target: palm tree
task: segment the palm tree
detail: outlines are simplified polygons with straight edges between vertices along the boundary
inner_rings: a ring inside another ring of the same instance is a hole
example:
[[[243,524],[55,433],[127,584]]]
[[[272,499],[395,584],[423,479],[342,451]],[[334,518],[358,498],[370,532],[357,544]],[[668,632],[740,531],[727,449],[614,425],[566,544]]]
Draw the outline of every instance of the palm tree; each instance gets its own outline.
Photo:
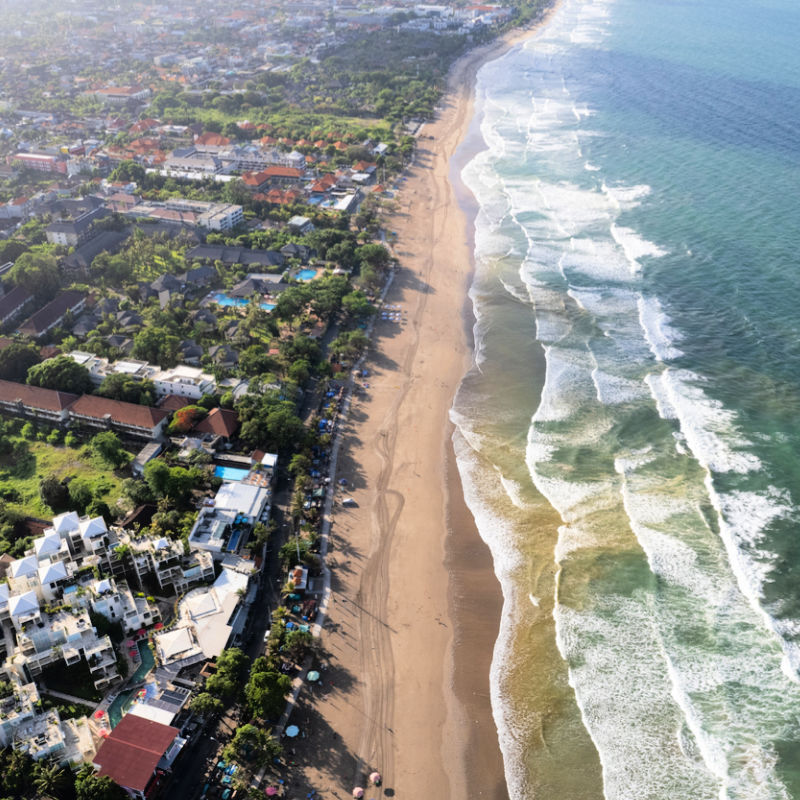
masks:
[[[68,775],[64,769],[56,763],[53,762],[37,765],[36,773],[34,779],[34,787],[40,797],[52,798],[50,800],[60,800],[69,783]]]

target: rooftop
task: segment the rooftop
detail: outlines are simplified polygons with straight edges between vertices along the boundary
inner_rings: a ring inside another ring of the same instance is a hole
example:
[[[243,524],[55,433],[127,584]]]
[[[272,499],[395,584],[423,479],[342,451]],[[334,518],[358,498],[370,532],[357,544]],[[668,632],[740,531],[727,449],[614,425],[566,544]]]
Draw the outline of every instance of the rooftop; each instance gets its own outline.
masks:
[[[99,766],[99,775],[107,775],[121,786],[144,792],[158,764],[179,733],[179,729],[131,714],[124,716],[101,746],[94,758],[94,764]]]

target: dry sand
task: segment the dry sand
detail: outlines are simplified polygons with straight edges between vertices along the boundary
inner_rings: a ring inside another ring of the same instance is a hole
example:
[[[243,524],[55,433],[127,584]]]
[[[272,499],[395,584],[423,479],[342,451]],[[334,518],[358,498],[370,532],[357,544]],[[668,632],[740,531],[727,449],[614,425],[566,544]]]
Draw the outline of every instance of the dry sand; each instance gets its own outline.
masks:
[[[465,300],[472,268],[471,222],[450,181],[450,160],[466,134],[472,117],[472,93],[476,69],[531,32],[517,31],[505,40],[469,53],[454,66],[439,118],[423,128],[415,164],[408,171],[398,197],[400,207],[389,225],[398,233],[395,249],[400,265],[385,302],[400,309],[402,322],[377,321],[373,348],[366,361],[369,388],[355,398],[344,431],[338,476],[348,479],[347,494],[357,502],[356,508],[334,507],[330,557],[333,595],[322,644],[329,655],[321,686],[304,690],[292,721],[307,730],[308,738],[285,741],[296,764],[287,796],[302,798],[313,788],[324,798],[350,798],[353,786],[366,786],[365,798],[507,798],[501,757],[489,702],[489,668],[502,602],[488,551],[465,507],[452,455],[448,410],[472,354]],[[364,779],[375,768],[385,776],[381,788],[369,788]]]

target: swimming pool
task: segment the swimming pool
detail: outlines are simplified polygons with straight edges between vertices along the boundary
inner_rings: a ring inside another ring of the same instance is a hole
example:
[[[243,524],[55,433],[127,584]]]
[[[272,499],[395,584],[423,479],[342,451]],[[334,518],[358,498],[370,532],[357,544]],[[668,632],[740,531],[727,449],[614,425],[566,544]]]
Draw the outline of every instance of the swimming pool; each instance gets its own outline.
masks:
[[[307,282],[314,279],[317,274],[317,270],[313,269],[302,269],[294,276],[298,280]]]
[[[227,548],[227,552],[235,552],[242,532],[241,529],[237,528],[238,529],[234,529],[229,540]]]
[[[250,300],[246,298],[233,298],[221,292],[218,292],[212,295],[211,300],[218,305],[225,307],[244,307],[249,305]],[[275,304],[263,302],[260,305],[263,310],[270,311],[275,308]]]
[[[216,466],[214,472],[215,476],[227,481],[242,481],[249,474],[249,470],[240,468],[221,466]]]
[[[120,693],[107,709],[111,728],[115,727],[136,699],[137,694],[140,690],[131,690]],[[130,681],[135,684],[141,682],[148,673],[154,668],[155,660],[147,641],[139,641],[137,645],[140,653],[141,663],[131,677]],[[154,682],[144,687],[148,695],[154,692],[157,688]]]

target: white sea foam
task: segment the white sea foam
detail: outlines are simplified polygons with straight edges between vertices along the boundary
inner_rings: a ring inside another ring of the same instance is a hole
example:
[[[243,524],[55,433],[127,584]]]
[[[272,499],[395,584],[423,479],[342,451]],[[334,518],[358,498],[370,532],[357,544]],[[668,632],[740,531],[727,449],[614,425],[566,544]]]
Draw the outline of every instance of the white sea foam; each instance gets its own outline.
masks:
[[[599,368],[595,368],[592,372],[592,379],[595,385],[598,402],[605,405],[611,405],[634,402],[647,396],[647,392],[638,381],[634,381],[620,376],[608,374]]]
[[[762,466],[760,460],[746,448],[752,445],[741,435],[734,412],[726,408],[718,401],[709,397],[700,386],[704,379],[690,371],[667,368],[661,375],[661,386],[658,394],[665,399],[664,408],[673,410],[692,453],[702,466],[713,472],[733,472],[744,473],[756,471]]]
[[[612,224],[610,230],[613,238],[622,249],[629,264],[631,274],[636,275],[642,270],[640,260],[645,257],[660,257],[666,255],[666,251],[643,238],[633,230],[629,228]]]
[[[671,322],[657,298],[640,296],[638,302],[639,320],[647,341],[656,359],[660,361],[666,361],[678,358],[682,355],[681,351],[675,347],[675,343],[680,340],[680,334],[672,327]]]

